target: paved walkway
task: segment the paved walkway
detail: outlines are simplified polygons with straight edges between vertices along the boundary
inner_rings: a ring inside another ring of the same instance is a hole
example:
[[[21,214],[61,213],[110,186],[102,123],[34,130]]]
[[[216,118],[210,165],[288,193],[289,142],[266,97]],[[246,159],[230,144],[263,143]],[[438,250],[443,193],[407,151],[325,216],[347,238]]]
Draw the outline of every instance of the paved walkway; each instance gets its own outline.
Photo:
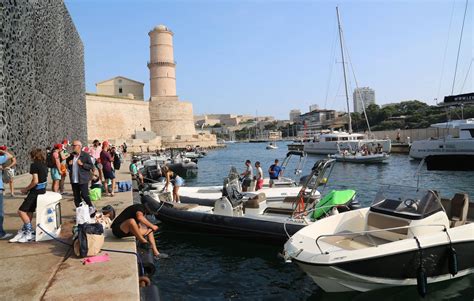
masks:
[[[111,260],[109,262],[86,265],[82,265],[81,260],[74,255],[71,248],[53,240],[42,242],[33,242],[22,244],[0,240],[0,300],[139,300],[138,274],[137,261],[135,255],[108,252]],[[22,175],[15,178],[16,198],[10,197],[8,187],[5,196],[5,218],[4,227],[7,232],[16,233],[22,224],[16,212],[24,197],[20,195],[19,190],[28,185],[31,179],[30,175]],[[61,203],[63,224],[61,234],[61,239],[71,242],[74,211],[74,206],[70,184],[66,183],[65,187],[68,194],[63,196]],[[114,197],[106,197],[96,203],[97,209],[109,204],[114,206],[117,214],[133,202],[132,192],[116,193]],[[134,238],[122,239],[116,239],[107,231],[104,248],[131,251],[136,251]],[[130,180],[126,161],[117,173],[117,181]],[[48,188],[52,187],[49,182]]]

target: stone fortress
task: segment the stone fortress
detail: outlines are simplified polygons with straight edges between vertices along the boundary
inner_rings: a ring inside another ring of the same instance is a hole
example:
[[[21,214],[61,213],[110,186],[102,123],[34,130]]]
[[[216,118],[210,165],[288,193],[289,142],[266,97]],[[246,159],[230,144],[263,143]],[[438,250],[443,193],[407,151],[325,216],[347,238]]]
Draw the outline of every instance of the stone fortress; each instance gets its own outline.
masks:
[[[97,93],[86,93],[88,129],[88,138],[89,142],[95,139],[108,140],[113,144],[121,145],[125,141],[132,151],[138,151],[153,150],[161,148],[183,148],[189,145],[205,147],[211,147],[217,145],[215,135],[209,134],[197,134],[195,130],[192,103],[180,101],[176,91],[176,63],[174,59],[173,40],[173,32],[163,25],[159,25],[149,32],[150,42],[150,60],[148,64],[150,76],[150,101],[143,101],[143,90],[144,84],[121,76],[100,82],[96,84]]]

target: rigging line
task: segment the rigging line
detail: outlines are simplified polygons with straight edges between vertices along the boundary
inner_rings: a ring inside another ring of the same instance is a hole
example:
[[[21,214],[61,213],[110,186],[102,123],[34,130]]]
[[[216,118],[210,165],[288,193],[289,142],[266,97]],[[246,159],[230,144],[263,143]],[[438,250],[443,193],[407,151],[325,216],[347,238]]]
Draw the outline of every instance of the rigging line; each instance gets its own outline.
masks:
[[[461,88],[460,93],[461,94],[464,88],[464,86],[470,73],[471,68],[472,64],[472,63],[474,60],[474,58],[472,58],[467,72],[466,75],[465,79]]]
[[[330,71],[327,85],[326,94],[324,105],[324,107],[322,108],[326,109],[327,107],[327,103],[329,92],[330,85],[332,77],[332,75],[335,63],[334,64],[336,54],[335,47],[337,40],[337,34],[335,34],[335,32],[336,26],[333,26],[334,29],[333,34],[333,41],[331,49],[330,64],[329,69],[330,67]]]
[[[464,13],[463,21],[461,31],[458,48],[457,57],[456,62],[454,75],[451,93],[451,95],[453,95],[455,82],[456,78],[457,71],[459,58],[462,40],[464,26],[467,12],[468,4],[468,0],[466,0],[466,3]]]
[[[347,57],[354,79],[357,90],[357,92],[362,104],[362,107],[368,129],[369,139],[371,135],[371,128],[369,122],[368,117],[366,113],[366,107],[364,97],[362,97],[361,90],[360,92],[358,82],[357,80],[351,58],[350,56],[348,47],[346,43],[344,43],[344,44],[346,51]]]
[[[446,42],[443,58],[442,64],[442,68],[439,82],[437,94],[437,101],[440,97],[440,93],[443,77],[445,68],[446,56],[450,38],[450,35],[454,13],[455,4],[456,0],[453,0],[452,10],[451,12],[451,16],[448,29],[448,36]]]

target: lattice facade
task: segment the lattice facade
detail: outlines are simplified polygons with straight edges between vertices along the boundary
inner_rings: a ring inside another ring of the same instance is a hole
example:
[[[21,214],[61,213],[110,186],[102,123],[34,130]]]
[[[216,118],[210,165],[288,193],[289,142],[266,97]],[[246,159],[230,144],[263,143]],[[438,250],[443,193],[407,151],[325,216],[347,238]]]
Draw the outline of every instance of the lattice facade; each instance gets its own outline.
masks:
[[[82,42],[69,13],[61,0],[0,0],[0,143],[9,146],[17,156],[19,172],[27,172],[29,164],[29,150],[34,147],[45,147],[60,142],[65,138],[71,139],[80,139],[83,143],[87,142],[87,131],[84,68],[84,52]]]

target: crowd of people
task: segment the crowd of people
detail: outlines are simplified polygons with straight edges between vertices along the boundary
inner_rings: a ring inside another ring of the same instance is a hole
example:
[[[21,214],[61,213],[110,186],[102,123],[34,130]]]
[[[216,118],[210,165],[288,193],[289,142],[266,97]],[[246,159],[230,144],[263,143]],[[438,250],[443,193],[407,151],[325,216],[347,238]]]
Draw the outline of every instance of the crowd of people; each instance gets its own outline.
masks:
[[[255,190],[257,191],[263,188],[264,178],[263,171],[261,167],[261,163],[258,161],[255,162],[255,166],[256,172],[254,176],[254,174],[252,165],[250,160],[245,160],[245,168],[244,172],[240,174],[242,182],[242,191],[248,191],[253,181],[255,181]],[[269,187],[273,187],[275,180],[277,180],[281,177],[283,173],[283,169],[279,164],[279,160],[275,159],[274,163],[269,167],[268,172],[270,180],[269,183]]]

